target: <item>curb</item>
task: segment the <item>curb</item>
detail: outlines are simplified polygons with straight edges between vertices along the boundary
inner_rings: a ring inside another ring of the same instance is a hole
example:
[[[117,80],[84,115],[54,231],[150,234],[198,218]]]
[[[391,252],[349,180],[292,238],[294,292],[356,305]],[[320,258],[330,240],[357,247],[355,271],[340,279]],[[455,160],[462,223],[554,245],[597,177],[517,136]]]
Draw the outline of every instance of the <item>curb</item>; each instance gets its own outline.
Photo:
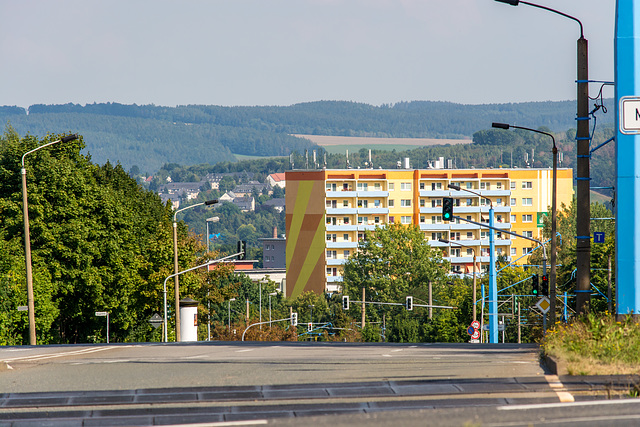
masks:
[[[543,353],[543,364],[548,370],[548,371],[554,375],[561,376],[569,375],[566,365],[567,364],[557,360],[553,357]]]

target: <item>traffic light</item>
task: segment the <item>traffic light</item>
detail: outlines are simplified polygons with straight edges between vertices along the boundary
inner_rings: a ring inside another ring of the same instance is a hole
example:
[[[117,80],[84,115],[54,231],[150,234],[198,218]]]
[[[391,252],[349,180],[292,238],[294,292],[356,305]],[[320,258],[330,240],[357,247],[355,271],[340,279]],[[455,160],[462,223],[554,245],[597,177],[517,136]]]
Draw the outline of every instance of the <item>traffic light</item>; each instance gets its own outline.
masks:
[[[453,198],[447,197],[448,198],[443,198],[442,212],[442,216],[443,220],[448,221],[452,220],[453,214]]]
[[[412,311],[413,307],[413,297],[411,296],[407,296],[406,299],[406,310],[411,311]]]
[[[310,332],[313,330],[313,325],[310,321],[308,324],[308,328],[307,331]]]
[[[246,252],[247,242],[245,241],[238,241],[237,246],[237,252],[241,254],[238,257],[239,260],[246,260]]]
[[[549,294],[549,279],[548,275],[543,275],[542,278],[541,291],[544,296],[548,296]]]
[[[349,297],[350,296],[346,295],[342,297],[342,304],[343,310],[349,310]]]
[[[293,326],[297,326],[298,324],[298,314],[297,312],[293,312],[291,316],[291,325]]]
[[[538,275],[533,275],[532,278],[533,295],[536,296],[540,295],[539,294],[539,280]]]

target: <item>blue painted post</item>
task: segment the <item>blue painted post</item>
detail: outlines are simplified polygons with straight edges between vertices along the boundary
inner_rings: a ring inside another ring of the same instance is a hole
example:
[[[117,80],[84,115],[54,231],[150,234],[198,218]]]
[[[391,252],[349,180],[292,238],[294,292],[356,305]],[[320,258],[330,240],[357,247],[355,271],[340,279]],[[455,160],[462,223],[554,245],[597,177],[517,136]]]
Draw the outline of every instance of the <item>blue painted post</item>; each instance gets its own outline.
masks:
[[[615,97],[617,102],[616,115],[618,126],[616,140],[617,175],[616,188],[616,268],[617,304],[616,314],[618,318],[629,314],[640,315],[640,218],[636,217],[640,209],[640,24],[640,0],[617,0],[616,9],[615,54]]]
[[[490,255],[489,278],[490,283],[489,294],[489,307],[490,339],[490,343],[498,343],[498,330],[497,295],[497,284],[495,258],[494,235],[494,213],[493,206],[490,205],[489,215],[490,215],[489,223],[490,227]]]

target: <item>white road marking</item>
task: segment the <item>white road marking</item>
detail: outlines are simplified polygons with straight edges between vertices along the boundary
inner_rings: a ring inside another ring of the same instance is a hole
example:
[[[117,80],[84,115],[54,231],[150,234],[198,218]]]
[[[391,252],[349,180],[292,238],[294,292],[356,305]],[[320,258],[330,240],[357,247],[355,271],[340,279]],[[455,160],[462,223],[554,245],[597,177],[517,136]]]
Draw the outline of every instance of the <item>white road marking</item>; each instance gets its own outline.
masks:
[[[253,348],[249,349],[245,349],[235,351],[239,353],[242,352],[248,352],[256,350]]]
[[[575,400],[573,396],[568,392],[562,383],[557,375],[545,375],[545,379],[546,379],[550,386],[556,393],[561,403],[562,402],[574,402]]]
[[[107,346],[101,347],[95,347],[87,348],[79,350],[75,350],[64,352],[52,353],[48,353],[30,356],[24,356],[4,359],[5,362],[20,361],[36,361],[62,357],[80,355],[93,353],[116,348],[121,348],[123,347]]]
[[[583,406],[604,406],[608,405],[631,404],[637,405],[640,401],[640,398],[630,398],[628,399],[609,400],[587,401],[567,402],[534,404],[512,405],[506,405],[497,407],[498,410],[511,410],[534,409],[540,409]]]
[[[215,427],[238,426],[242,426],[265,425],[269,422],[265,419],[261,419],[259,420],[236,421],[222,422],[203,423],[191,424],[172,424],[171,427]]]

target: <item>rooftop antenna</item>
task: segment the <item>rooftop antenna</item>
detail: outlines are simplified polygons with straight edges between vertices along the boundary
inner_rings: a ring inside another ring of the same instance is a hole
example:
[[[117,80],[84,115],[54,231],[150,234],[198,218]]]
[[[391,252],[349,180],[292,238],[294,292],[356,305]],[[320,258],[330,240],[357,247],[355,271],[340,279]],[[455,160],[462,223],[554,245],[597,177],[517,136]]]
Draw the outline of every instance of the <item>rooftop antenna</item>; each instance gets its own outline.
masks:
[[[309,163],[308,154],[308,150],[305,150],[305,169],[309,169]]]
[[[373,168],[372,160],[371,149],[369,149],[368,154],[369,164],[370,168],[374,169]]]
[[[318,167],[317,159],[316,154],[316,150],[313,150],[313,164],[315,169],[319,168]]]
[[[326,170],[327,164],[327,159],[326,150],[323,154],[324,159],[323,164],[324,162],[324,167]]]
[[[350,168],[349,159],[349,152],[347,148],[346,153],[346,168],[348,169]]]

